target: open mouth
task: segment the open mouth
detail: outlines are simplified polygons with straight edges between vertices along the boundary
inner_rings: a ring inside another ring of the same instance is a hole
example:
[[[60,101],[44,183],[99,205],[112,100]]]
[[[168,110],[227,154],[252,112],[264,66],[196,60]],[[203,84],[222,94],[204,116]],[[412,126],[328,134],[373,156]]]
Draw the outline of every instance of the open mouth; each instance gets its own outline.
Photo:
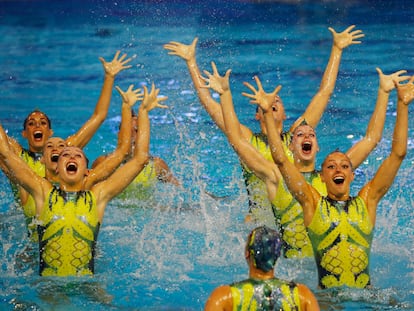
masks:
[[[344,179],[345,178],[341,177],[337,176],[339,177],[335,177],[333,181],[335,182],[333,183],[340,185],[338,184],[342,184],[344,183]]]
[[[304,142],[302,145],[302,151],[305,153],[310,153],[312,149],[312,144],[309,142]]]
[[[52,162],[57,162],[59,158],[59,154],[52,154],[51,159]]]
[[[69,163],[66,167],[67,172],[72,173],[76,173],[77,171],[77,165],[74,163]]]
[[[41,131],[38,131],[34,132],[34,139],[37,140],[41,140],[43,136],[43,133]]]

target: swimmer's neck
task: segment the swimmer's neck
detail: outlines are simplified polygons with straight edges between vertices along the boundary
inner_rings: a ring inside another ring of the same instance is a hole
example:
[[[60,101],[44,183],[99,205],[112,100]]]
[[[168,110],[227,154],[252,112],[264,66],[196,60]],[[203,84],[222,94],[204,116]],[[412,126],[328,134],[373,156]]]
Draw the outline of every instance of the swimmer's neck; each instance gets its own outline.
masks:
[[[254,267],[251,267],[249,273],[249,277],[253,279],[263,280],[272,279],[275,277],[274,274],[274,270],[272,269],[269,271],[265,272]]]

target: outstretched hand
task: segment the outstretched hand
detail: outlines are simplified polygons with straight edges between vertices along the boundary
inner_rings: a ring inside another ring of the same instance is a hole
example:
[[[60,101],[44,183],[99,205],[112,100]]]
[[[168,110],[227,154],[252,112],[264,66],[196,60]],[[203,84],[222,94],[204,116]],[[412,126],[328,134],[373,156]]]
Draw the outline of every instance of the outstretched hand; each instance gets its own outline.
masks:
[[[144,96],[144,94],[140,88],[134,90],[134,85],[130,85],[127,91],[125,92],[123,92],[117,85],[116,88],[117,90],[120,94],[122,98],[123,103],[124,103],[130,106],[131,108],[138,100],[142,100]]]
[[[356,40],[365,36],[362,32],[361,30],[352,30],[356,27],[353,25],[347,28],[347,29],[340,33],[338,33],[331,27],[328,28],[331,33],[332,33],[333,37],[334,45],[341,49],[341,50],[353,44],[359,44],[362,42],[360,41],[356,41]]]
[[[256,76],[254,76],[257,86],[257,91],[254,86],[247,82],[243,82],[243,84],[253,92],[253,94],[243,92],[242,95],[246,97],[251,99],[250,103],[259,105],[261,109],[265,112],[272,110],[273,106],[273,104],[278,93],[282,87],[283,86],[279,85],[270,93],[266,93],[263,88],[260,79]]]
[[[380,87],[384,92],[388,93],[392,91],[395,87],[395,83],[396,81],[398,85],[399,84],[403,81],[410,79],[410,76],[404,75],[406,76],[400,76],[408,71],[404,70],[401,70],[396,72],[389,75],[385,75],[381,70],[381,69],[377,67],[376,70],[378,72],[380,81]]]
[[[187,61],[191,59],[195,58],[195,54],[196,46],[198,40],[197,36],[190,45],[186,45],[178,42],[172,41],[167,44],[166,43],[163,47],[167,50],[172,51],[167,54],[171,55],[175,55],[180,57]]]
[[[110,76],[114,77],[121,71],[126,69],[131,68],[131,65],[125,65],[128,63],[133,59],[131,58],[125,59],[127,55],[128,54],[124,54],[120,57],[119,58],[120,52],[121,51],[117,51],[112,61],[107,63],[103,57],[99,57],[99,59],[103,65],[106,74],[110,75]]]
[[[210,63],[212,64],[213,73],[211,73],[206,70],[203,71],[206,77],[200,76],[200,78],[206,83],[200,87],[204,88],[210,88],[221,95],[222,94],[230,88],[229,85],[229,77],[231,72],[231,68],[227,70],[224,76],[220,76],[220,75],[214,62]]]
[[[399,84],[398,81],[394,80],[394,83],[398,93],[398,99],[400,100],[407,105],[411,103],[414,98],[414,76],[412,76],[408,82],[409,83],[403,84]]]
[[[157,107],[160,108],[168,108],[168,106],[164,105],[162,105],[158,102],[164,101],[168,99],[169,98],[165,96],[159,97],[158,96],[160,89],[156,89],[154,83],[153,83],[151,87],[151,90],[148,94],[148,90],[146,86],[143,86],[144,90],[144,95],[143,100],[141,105],[143,109],[147,110],[148,112]]]

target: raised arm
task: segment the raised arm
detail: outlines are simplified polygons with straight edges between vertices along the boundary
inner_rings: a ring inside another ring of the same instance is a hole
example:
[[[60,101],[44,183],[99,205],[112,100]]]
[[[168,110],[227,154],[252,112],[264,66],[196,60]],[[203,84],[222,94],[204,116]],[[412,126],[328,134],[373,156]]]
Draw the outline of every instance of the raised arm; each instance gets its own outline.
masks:
[[[167,54],[178,56],[185,60],[191,77],[200,102],[205,109],[220,129],[224,131],[224,123],[219,103],[215,101],[211,95],[210,90],[202,87],[203,84],[200,77],[201,73],[197,64],[196,59],[196,47],[198,40],[197,36],[190,45],[186,45],[178,42],[172,41],[164,45],[165,49],[171,51]]]
[[[355,25],[351,25],[341,33],[337,33],[332,27],[328,28],[333,36],[333,43],[328,63],[321,81],[321,83],[318,91],[313,98],[303,114],[299,119],[295,121],[290,130],[292,132],[304,119],[311,127],[316,128],[327,106],[334,89],[336,82],[343,50],[352,44],[360,44],[362,42],[357,40],[365,36],[364,35],[361,30],[354,30]]]
[[[371,217],[372,223],[375,223],[377,205],[380,199],[385,195],[392,184],[402,162],[406,155],[407,150],[408,130],[408,106],[414,98],[414,75],[407,84],[399,85],[397,81],[395,81],[398,96],[397,107],[397,114],[394,129],[391,151],[390,155],[386,158],[379,168],[374,177],[370,182],[362,188],[359,194],[367,204],[368,211]]]
[[[358,167],[368,156],[380,141],[382,137],[384,124],[386,117],[386,113],[389,97],[389,93],[395,88],[394,81],[398,83],[409,79],[409,76],[400,76],[406,72],[405,70],[401,70],[389,75],[384,75],[380,68],[376,68],[379,75],[379,85],[376,106],[369,122],[365,136],[350,148],[346,153],[350,160],[354,169]]]
[[[118,135],[118,141],[117,148],[110,154],[104,157],[102,161],[100,161],[90,170],[85,183],[85,189],[90,189],[91,186],[111,175],[114,170],[121,164],[125,157],[129,152],[131,145],[132,110],[133,105],[139,100],[142,100],[142,96],[141,89],[134,89],[134,85],[130,85],[128,89],[125,93],[118,87],[116,87],[122,98],[122,116],[121,123]]]
[[[46,179],[36,174],[11,148],[9,144],[8,138],[2,126],[0,124],[0,162],[5,169],[5,173],[11,181],[21,186],[31,194],[35,199],[37,206],[41,206],[44,201],[46,191],[51,185]]]
[[[201,77],[201,73],[196,61],[196,47],[198,40],[197,36],[190,45],[185,45],[181,43],[173,41],[164,45],[164,48],[171,51],[167,54],[179,56],[185,60],[198,96],[202,105],[215,123],[224,132],[225,130],[224,121],[221,108],[219,103],[213,99],[209,89],[205,87]],[[253,135],[252,131],[247,127],[241,124],[242,132],[245,138],[248,139]]]
[[[251,98],[251,103],[259,105],[263,111],[265,123],[267,129],[269,145],[274,161],[278,167],[281,174],[289,190],[296,199],[302,206],[304,214],[304,220],[306,226],[312,221],[316,205],[320,195],[312,186],[307,183],[304,177],[295,166],[288,158],[283,148],[283,144],[278,130],[281,120],[275,120],[272,115],[272,103],[275,96],[281,87],[277,87],[272,93],[266,93],[263,89],[260,80],[256,77],[255,77],[258,87],[258,89],[252,94],[243,93],[244,96]]]
[[[144,85],[144,98],[140,106],[138,116],[138,130],[136,143],[133,156],[130,160],[120,167],[110,176],[105,180],[93,187],[92,191],[97,194],[97,201],[100,221],[102,221],[106,205],[111,199],[124,190],[141,171],[148,161],[149,157],[150,131],[150,123],[148,113],[150,111],[156,107],[163,108],[167,108],[167,106],[161,105],[160,102],[166,100],[168,97],[158,97],[159,89],[155,89],[153,84],[150,93]]]
[[[269,183],[277,184],[279,180],[279,176],[277,168],[273,163],[267,160],[245,139],[244,139],[238,118],[235,112],[229,82],[229,78],[231,70],[229,69],[224,76],[220,76],[214,62],[212,62],[213,73],[204,70],[205,77],[201,77],[206,83],[205,87],[210,87],[220,95],[222,113],[224,118],[225,128],[224,132],[232,146],[243,163],[262,180],[267,184],[269,192]],[[274,197],[275,193],[269,193],[270,200]]]
[[[112,61],[107,63],[101,56],[99,59],[103,66],[105,73],[104,81],[100,96],[95,108],[94,112],[90,119],[74,134],[67,138],[66,141],[68,146],[76,146],[82,149],[88,143],[106,118],[109,108],[115,77],[121,71],[129,68],[132,66],[128,65],[132,58],[125,59],[127,54],[123,54],[120,58],[120,51],[117,51]]]

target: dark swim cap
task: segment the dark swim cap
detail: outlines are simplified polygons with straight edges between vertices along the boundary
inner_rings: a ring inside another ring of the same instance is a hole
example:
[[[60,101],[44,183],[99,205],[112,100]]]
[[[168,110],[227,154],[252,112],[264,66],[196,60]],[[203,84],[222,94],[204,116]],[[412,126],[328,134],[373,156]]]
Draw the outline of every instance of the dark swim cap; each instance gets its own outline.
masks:
[[[247,249],[253,261],[255,267],[265,272],[267,272],[274,268],[277,260],[280,256],[281,249],[282,243],[279,233],[275,230],[271,229],[266,226],[263,226],[253,229],[248,238],[247,245]]]

